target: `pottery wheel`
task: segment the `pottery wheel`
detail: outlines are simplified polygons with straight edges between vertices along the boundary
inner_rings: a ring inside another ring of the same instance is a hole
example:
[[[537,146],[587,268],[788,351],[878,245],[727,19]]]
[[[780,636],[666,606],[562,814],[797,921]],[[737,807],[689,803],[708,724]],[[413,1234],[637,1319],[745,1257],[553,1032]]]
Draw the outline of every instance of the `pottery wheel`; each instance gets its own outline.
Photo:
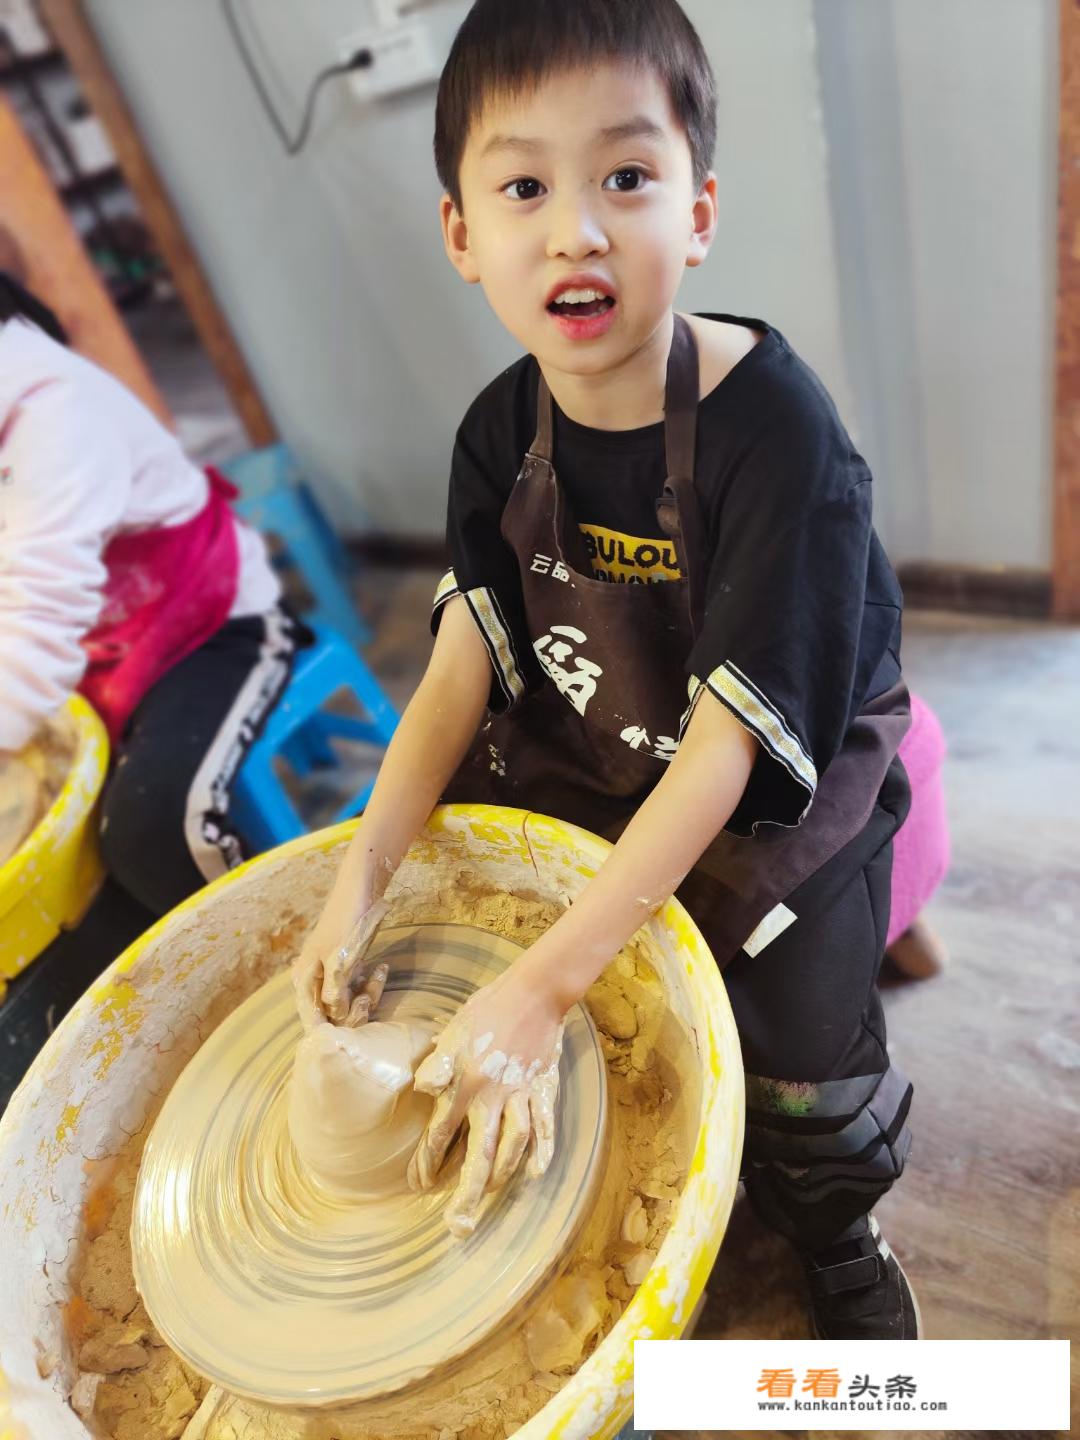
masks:
[[[503,1191],[488,1198],[475,1233],[463,1241],[451,1237],[440,1214],[457,1180],[462,1146],[458,1144],[435,1191],[417,1195],[402,1187],[375,1200],[346,1200],[320,1189],[301,1168],[287,1128],[288,1084],[301,1029],[287,972],[249,997],[201,1047],[173,1086],[147,1141],[138,1180],[132,1226],[133,1273],[147,1310],[163,1338],[194,1370],[230,1391],[278,1405],[321,1406],[368,1400],[405,1388],[469,1352],[537,1295],[574,1242],[594,1200],[606,1153],[606,1072],[595,1030],[583,1006],[574,1007],[566,1022],[557,1111],[558,1145],[546,1175],[530,1181],[521,1169]],[[368,953],[391,967],[377,1018],[426,1026],[434,1036],[476,988],[496,976],[520,951],[505,938],[460,924],[383,928]]]

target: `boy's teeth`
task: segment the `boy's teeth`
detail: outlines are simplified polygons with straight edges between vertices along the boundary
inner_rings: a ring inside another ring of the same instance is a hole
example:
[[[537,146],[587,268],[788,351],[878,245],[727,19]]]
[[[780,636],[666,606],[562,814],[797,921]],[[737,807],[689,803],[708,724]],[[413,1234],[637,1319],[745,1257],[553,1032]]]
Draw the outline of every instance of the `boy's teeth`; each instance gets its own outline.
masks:
[[[584,289],[569,289],[559,293],[554,303],[587,303],[607,298],[603,293],[593,288]]]

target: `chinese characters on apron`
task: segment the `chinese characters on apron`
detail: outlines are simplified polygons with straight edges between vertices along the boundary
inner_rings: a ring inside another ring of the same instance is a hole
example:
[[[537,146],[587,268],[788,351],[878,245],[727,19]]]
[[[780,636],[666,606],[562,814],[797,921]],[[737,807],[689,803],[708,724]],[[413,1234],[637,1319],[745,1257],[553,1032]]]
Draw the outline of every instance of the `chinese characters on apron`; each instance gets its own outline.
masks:
[[[525,457],[502,519],[502,535],[518,557],[529,637],[548,682],[505,714],[491,717],[448,791],[448,798],[489,801],[550,814],[615,840],[664,773],[677,748],[687,692],[686,662],[701,623],[708,548],[693,483],[699,381],[696,344],[687,322],[677,315],[667,374],[665,414],[666,483],[656,505],[660,524],[674,544],[683,578],[654,584],[620,585],[595,578],[553,466],[553,402],[543,377],[539,382],[536,437]],[[798,827],[762,826],[752,838],[722,832],[704,853],[681,893],[721,967],[729,963],[774,909],[859,834],[866,825],[909,720],[907,690],[901,682],[865,706],[848,731],[841,749],[822,775],[809,812]]]

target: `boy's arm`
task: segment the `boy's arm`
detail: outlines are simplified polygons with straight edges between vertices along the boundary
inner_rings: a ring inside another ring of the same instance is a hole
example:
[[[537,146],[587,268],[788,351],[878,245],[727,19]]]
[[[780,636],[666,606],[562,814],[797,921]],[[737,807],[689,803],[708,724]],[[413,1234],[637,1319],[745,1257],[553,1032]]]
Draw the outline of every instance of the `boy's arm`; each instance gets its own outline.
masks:
[[[663,778],[636,812],[604,865],[569,909],[521,958],[522,976],[564,1011],[577,1002],[632,935],[674,892],[730,818],[745,790],[757,753],[758,741],[710,692],[697,705],[685,735]]]
[[[474,994],[452,1020],[416,1074],[416,1088],[437,1097],[428,1126],[410,1165],[409,1180],[416,1188],[429,1189],[463,1120],[469,1123],[468,1149],[457,1189],[445,1215],[454,1234],[466,1235],[473,1229],[484,1194],[506,1182],[533,1139],[530,1174],[542,1174],[551,1160],[555,1141],[555,1104],[564,1017],[631,936],[674,891],[729,819],[745,789],[757,752],[757,740],[710,694],[703,695],[669,770],[638,810],[599,872],[561,918],[505,971]]]
[[[349,975],[342,965],[334,963],[354,928],[382,895],[392,875],[464,757],[481,721],[491,687],[491,665],[486,649],[463,599],[458,596],[446,605],[428,667],[397,728],[382,763],[371,798],[345,856],[321,916],[305,943],[294,974],[304,1022],[316,1021],[324,1013],[336,1020],[344,1019],[349,1009]]]

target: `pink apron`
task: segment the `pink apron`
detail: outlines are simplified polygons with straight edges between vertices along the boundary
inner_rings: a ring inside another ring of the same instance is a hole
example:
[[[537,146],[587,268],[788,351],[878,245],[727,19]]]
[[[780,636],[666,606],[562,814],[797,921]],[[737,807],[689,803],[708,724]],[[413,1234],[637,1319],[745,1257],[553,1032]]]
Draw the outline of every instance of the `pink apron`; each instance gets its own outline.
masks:
[[[141,699],[166,672],[208,640],[227,620],[237,592],[239,557],[234,518],[228,502],[239,493],[217,470],[207,467],[210,492],[204,508],[188,522],[117,536],[107,545],[103,557],[107,570],[103,609],[97,625],[82,640],[90,663],[78,689],[100,714],[114,744]]]

